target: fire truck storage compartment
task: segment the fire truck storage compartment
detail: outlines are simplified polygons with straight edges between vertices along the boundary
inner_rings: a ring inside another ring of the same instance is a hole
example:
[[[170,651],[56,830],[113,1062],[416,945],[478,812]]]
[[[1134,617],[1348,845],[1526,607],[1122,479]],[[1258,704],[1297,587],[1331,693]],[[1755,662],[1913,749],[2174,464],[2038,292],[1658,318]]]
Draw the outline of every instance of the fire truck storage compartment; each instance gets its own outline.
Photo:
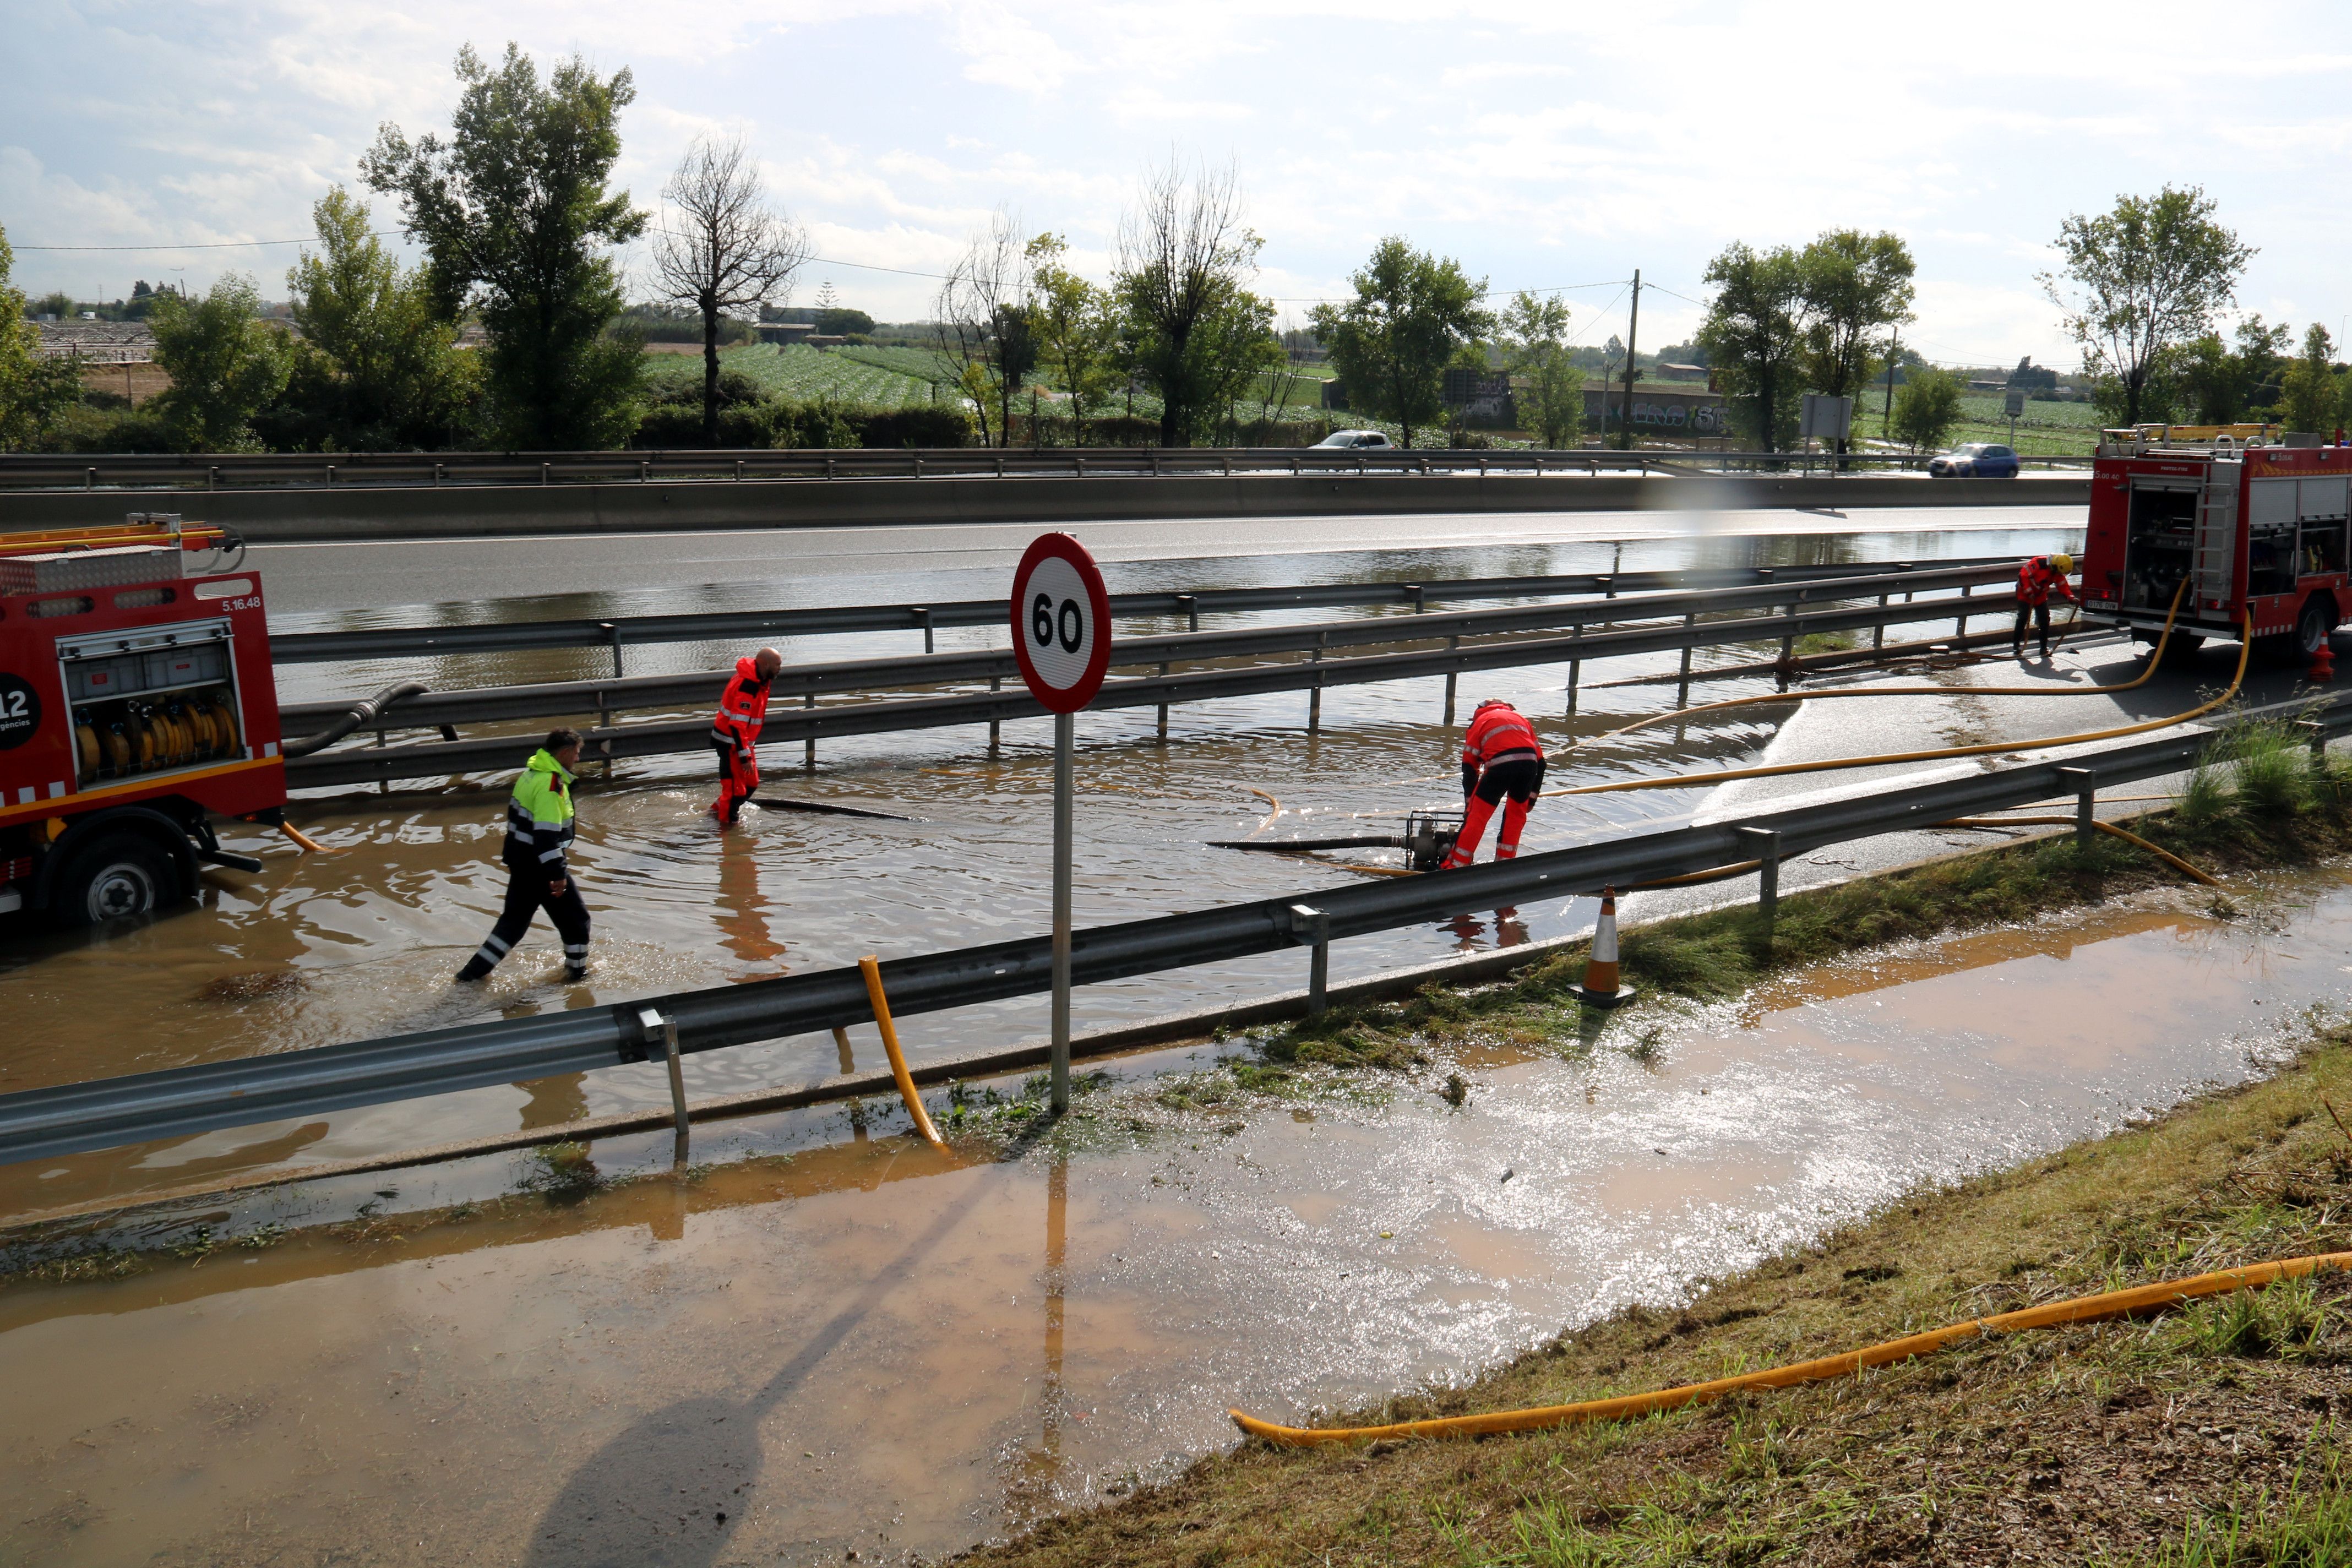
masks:
[[[2134,483],[2130,496],[2122,604],[2127,608],[2167,610],[2192,562],[2200,491],[2195,480],[2152,480],[2142,479]]]
[[[63,682],[75,728],[79,787],[242,756],[241,712],[227,619],[58,639],[57,648]]]
[[[2352,483],[2344,474],[2291,479],[2255,479],[2252,484],[2257,491],[2271,486],[2292,486],[2295,500],[2297,536],[2295,564],[2297,576],[2309,577],[2342,573],[2346,570],[2347,490]],[[2256,517],[2262,516],[2266,503],[2257,499],[2252,509]]]

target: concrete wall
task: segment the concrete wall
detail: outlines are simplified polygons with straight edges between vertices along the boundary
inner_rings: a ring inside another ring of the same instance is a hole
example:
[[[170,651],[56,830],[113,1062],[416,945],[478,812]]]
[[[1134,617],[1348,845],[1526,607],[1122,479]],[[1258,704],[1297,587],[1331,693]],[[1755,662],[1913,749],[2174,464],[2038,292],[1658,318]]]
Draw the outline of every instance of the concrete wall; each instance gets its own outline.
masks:
[[[1302,515],[1948,506],[2086,505],[2088,476],[1942,480],[1867,474],[1843,478],[1441,475],[1293,476],[1264,473],[1233,477],[863,479],[671,482],[505,487],[274,489],[209,492],[114,489],[0,493],[0,531],[119,522],[129,510],[177,510],[189,518],[234,527],[254,542],[474,535],[947,523],[1055,523],[1096,521]]]

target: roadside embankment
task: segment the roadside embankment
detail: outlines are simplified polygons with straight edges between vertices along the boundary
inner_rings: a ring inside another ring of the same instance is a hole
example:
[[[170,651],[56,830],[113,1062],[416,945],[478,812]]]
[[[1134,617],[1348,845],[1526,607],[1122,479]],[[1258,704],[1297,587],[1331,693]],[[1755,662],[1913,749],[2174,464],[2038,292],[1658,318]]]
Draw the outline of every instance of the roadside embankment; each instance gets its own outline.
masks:
[[[1643,1418],[1479,1440],[1420,1440],[1287,1450],[1252,1442],[1110,1506],[1058,1518],[969,1561],[1004,1564],[1384,1562],[1452,1564],[1988,1561],[2236,1563],[2343,1561],[2352,1552],[2352,1500],[2336,1420],[2352,1410],[2341,1370],[2352,1358],[2352,1281],[2327,1275],[2129,1321],[1992,1337],[1856,1377]],[[1735,1278],[1704,1284],[1685,1310],[1634,1309],[1548,1343],[1473,1383],[1314,1422],[1337,1426],[1458,1415],[1635,1394],[1846,1352],[1929,1328],[2072,1297],[2352,1246],[2352,1026],[2317,1019],[2302,1056],[2269,1079],[2199,1100],[2154,1121],[1907,1201]],[[1626,933],[1625,960],[1638,984],[1696,997],[1730,995],[1777,969],[1969,925],[2032,919],[2177,876],[2130,846],[2053,838],[1789,898],[1769,940],[1748,910],[1723,910]],[[2242,742],[2236,757],[2199,771],[2174,808],[2135,826],[2149,838],[2221,872],[2306,863],[2352,850],[2352,780],[2339,771],[2314,782],[2284,735]],[[1561,962],[1515,984],[1466,994],[1432,992],[1391,1014],[1371,1010],[1256,1043],[1273,1061],[1381,1064],[1408,1037],[1573,1036],[1580,1025],[1562,997],[1574,966]]]

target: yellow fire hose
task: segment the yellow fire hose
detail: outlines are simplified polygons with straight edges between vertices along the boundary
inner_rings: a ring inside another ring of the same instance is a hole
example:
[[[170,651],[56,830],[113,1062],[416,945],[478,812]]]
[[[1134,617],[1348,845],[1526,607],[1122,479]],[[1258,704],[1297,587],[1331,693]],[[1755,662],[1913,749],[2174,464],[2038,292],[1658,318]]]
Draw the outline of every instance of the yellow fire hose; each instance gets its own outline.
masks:
[[[1982,1336],[2103,1321],[2168,1310],[2187,1302],[2329,1270],[2352,1270],[2352,1252],[2336,1252],[2285,1259],[2125,1290],[2085,1296],[1949,1325],[1845,1353],[1769,1370],[1643,1394],[1473,1415],[1349,1428],[1298,1428],[1265,1422],[1232,1409],[1229,1414],[1244,1433],[1286,1447],[1402,1438],[1488,1436],[1641,1416],[1714,1401],[1734,1392],[1784,1388],[1854,1375],[1866,1369],[1894,1364]]]
[[[2116,686],[2068,687],[1978,687],[1905,686],[1832,689],[1804,692],[1783,692],[1727,700],[1649,717],[1593,738],[1592,744],[1607,742],[1643,729],[1687,719],[1696,715],[1756,705],[1901,695],[2078,696],[2118,693],[2134,689],[2148,681],[2158,668],[2169,637],[2187,583],[2185,576],[2176,592],[2158,641],[2140,674],[2130,681]],[[2070,631],[2079,623],[2079,605],[2065,627]]]
[[[2213,700],[2179,714],[2104,730],[2022,741],[2008,741],[1924,751],[1744,768],[1711,773],[1637,778],[1545,792],[1547,796],[1616,793],[1651,789],[1698,787],[1745,779],[2044,749],[2114,739],[2189,722],[2231,701],[2242,685],[2252,649],[2251,613],[2247,615],[2239,664],[2228,689]],[[1935,694],[1965,694],[1966,689],[1930,688]]]
[[[2222,883],[2181,858],[2116,825],[2094,819],[2093,827],[2134,845],[2179,870],[2200,883],[2210,887],[2222,887]],[[2071,816],[2038,816],[1989,818],[1970,817],[1951,819],[1933,826],[1939,827],[2001,828],[2015,826],[2074,826],[2077,820]]]
[[[897,1086],[920,1135],[934,1147],[946,1149],[920,1100],[901,1051],[878,970],[878,957],[867,954],[858,961],[874,1014]]]
[[[303,853],[331,853],[326,847],[289,824],[280,822],[276,825],[280,832],[297,845]]]

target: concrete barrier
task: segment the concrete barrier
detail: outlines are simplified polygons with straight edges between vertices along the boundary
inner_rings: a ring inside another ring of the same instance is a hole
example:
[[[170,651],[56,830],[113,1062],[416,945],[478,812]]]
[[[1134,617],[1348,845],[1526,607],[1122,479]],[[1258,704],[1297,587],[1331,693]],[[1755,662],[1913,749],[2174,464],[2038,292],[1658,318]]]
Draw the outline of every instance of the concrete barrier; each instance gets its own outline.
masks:
[[[0,532],[119,522],[128,510],[166,510],[236,529],[253,542],[964,523],[1029,523],[1316,515],[2048,505],[2083,507],[2089,498],[2089,476],[1943,480],[1895,477],[1391,474],[1296,476],[1261,473],[1229,477],[857,479],[492,486],[279,489],[214,492],[132,489],[67,490],[0,494]]]

